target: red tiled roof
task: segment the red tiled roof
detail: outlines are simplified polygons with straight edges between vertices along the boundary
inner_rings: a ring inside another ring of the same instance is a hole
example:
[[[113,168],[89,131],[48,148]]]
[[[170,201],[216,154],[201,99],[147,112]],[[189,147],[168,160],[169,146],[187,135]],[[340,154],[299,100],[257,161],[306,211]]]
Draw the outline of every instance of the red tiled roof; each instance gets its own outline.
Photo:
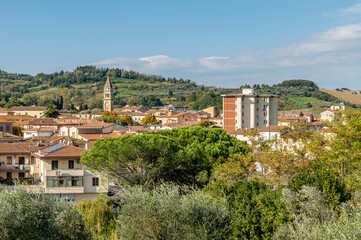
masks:
[[[77,128],[82,129],[97,128],[103,128],[115,125],[117,123],[107,123],[99,122],[96,122],[92,123],[87,123],[83,125],[77,127]]]
[[[39,106],[14,106],[10,108],[9,111],[46,111],[47,109],[47,107]]]
[[[0,139],[13,138],[21,139],[20,138],[20,137],[13,134],[2,132],[0,130]]]
[[[57,119],[51,118],[36,118],[34,119],[33,119],[29,121],[29,125],[58,125]]]
[[[278,117],[278,121],[282,121],[295,120],[307,120],[307,118],[303,117],[291,117],[281,116],[283,117]]]
[[[69,157],[77,159],[80,159],[80,156],[87,150],[70,145],[69,145],[60,144],[49,147],[45,148],[39,151],[41,152],[36,152],[33,154],[42,157]],[[60,148],[56,149],[56,148],[56,146],[64,146]],[[46,152],[51,150],[55,148],[56,150],[49,152]]]
[[[58,124],[65,125],[78,125],[88,123],[88,119],[72,118],[68,118],[69,117],[60,119],[57,120]]]
[[[13,121],[9,121],[4,119],[0,119],[0,123],[13,123]]]
[[[29,123],[29,120],[23,120],[21,121],[15,121],[14,120],[13,125],[17,125],[21,126],[26,125]]]
[[[35,151],[35,144],[25,143],[0,143],[0,154],[31,154],[29,153]]]
[[[41,127],[39,128],[34,128],[23,130],[23,132],[52,132],[57,131],[52,127]]]
[[[306,123],[306,125],[311,126],[321,126],[324,124],[320,121],[316,121],[314,122],[310,122]]]
[[[151,130],[150,128],[146,128],[142,126],[130,126],[129,129],[130,127],[130,131],[140,132],[144,132],[151,131]]]

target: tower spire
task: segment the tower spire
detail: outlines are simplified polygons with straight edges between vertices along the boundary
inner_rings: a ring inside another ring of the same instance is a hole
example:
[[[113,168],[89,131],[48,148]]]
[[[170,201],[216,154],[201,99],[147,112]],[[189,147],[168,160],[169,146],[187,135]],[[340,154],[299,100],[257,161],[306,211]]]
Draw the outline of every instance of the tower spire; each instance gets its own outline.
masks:
[[[109,77],[108,75],[106,82],[104,86],[104,92],[103,109],[105,111],[112,111],[113,109],[113,91],[111,82]]]

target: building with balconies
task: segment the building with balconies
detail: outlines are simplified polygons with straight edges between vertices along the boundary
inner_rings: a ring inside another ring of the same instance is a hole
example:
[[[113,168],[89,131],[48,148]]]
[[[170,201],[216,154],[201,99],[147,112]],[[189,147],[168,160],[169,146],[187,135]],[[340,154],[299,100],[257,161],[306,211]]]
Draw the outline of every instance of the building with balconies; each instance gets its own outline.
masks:
[[[30,172],[33,177],[34,182],[42,186],[43,191],[59,198],[65,198],[76,201],[86,198],[95,198],[100,193],[108,193],[108,183],[107,179],[101,178],[100,175],[92,173],[84,168],[80,161],[81,155],[87,150],[70,145],[58,144],[53,146],[42,149],[32,153],[35,161],[31,168]]]
[[[255,94],[254,89],[243,89],[242,94],[233,94],[221,95],[223,98],[223,128],[229,133],[238,132],[236,131],[240,129],[259,128],[263,128],[274,125],[278,125],[278,100],[279,96],[275,95],[263,94]]]
[[[28,143],[0,143],[0,177],[4,179],[14,180],[17,179],[21,181],[25,179],[30,178],[30,170],[32,162],[31,151],[35,151],[35,145]]]

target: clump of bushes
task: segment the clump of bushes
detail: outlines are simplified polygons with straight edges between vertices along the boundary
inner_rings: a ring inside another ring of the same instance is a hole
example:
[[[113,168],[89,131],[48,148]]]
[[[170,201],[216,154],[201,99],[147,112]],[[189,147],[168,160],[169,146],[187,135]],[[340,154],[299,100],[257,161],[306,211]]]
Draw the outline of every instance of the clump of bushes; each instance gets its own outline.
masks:
[[[10,190],[0,189],[0,239],[13,239],[32,240],[36,239],[71,240],[81,240],[90,239],[90,235],[86,228],[80,212],[76,209],[75,204],[63,201],[56,201],[46,194],[41,193],[29,192],[20,187],[16,187]]]

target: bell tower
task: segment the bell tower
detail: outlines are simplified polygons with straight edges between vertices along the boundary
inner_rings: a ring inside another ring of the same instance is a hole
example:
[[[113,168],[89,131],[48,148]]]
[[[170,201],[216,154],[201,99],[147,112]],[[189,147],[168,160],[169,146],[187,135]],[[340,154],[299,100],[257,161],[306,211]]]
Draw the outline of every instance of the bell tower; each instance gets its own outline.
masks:
[[[112,85],[110,81],[109,77],[108,77],[104,86],[103,110],[106,111],[112,111],[113,109],[113,92]]]

